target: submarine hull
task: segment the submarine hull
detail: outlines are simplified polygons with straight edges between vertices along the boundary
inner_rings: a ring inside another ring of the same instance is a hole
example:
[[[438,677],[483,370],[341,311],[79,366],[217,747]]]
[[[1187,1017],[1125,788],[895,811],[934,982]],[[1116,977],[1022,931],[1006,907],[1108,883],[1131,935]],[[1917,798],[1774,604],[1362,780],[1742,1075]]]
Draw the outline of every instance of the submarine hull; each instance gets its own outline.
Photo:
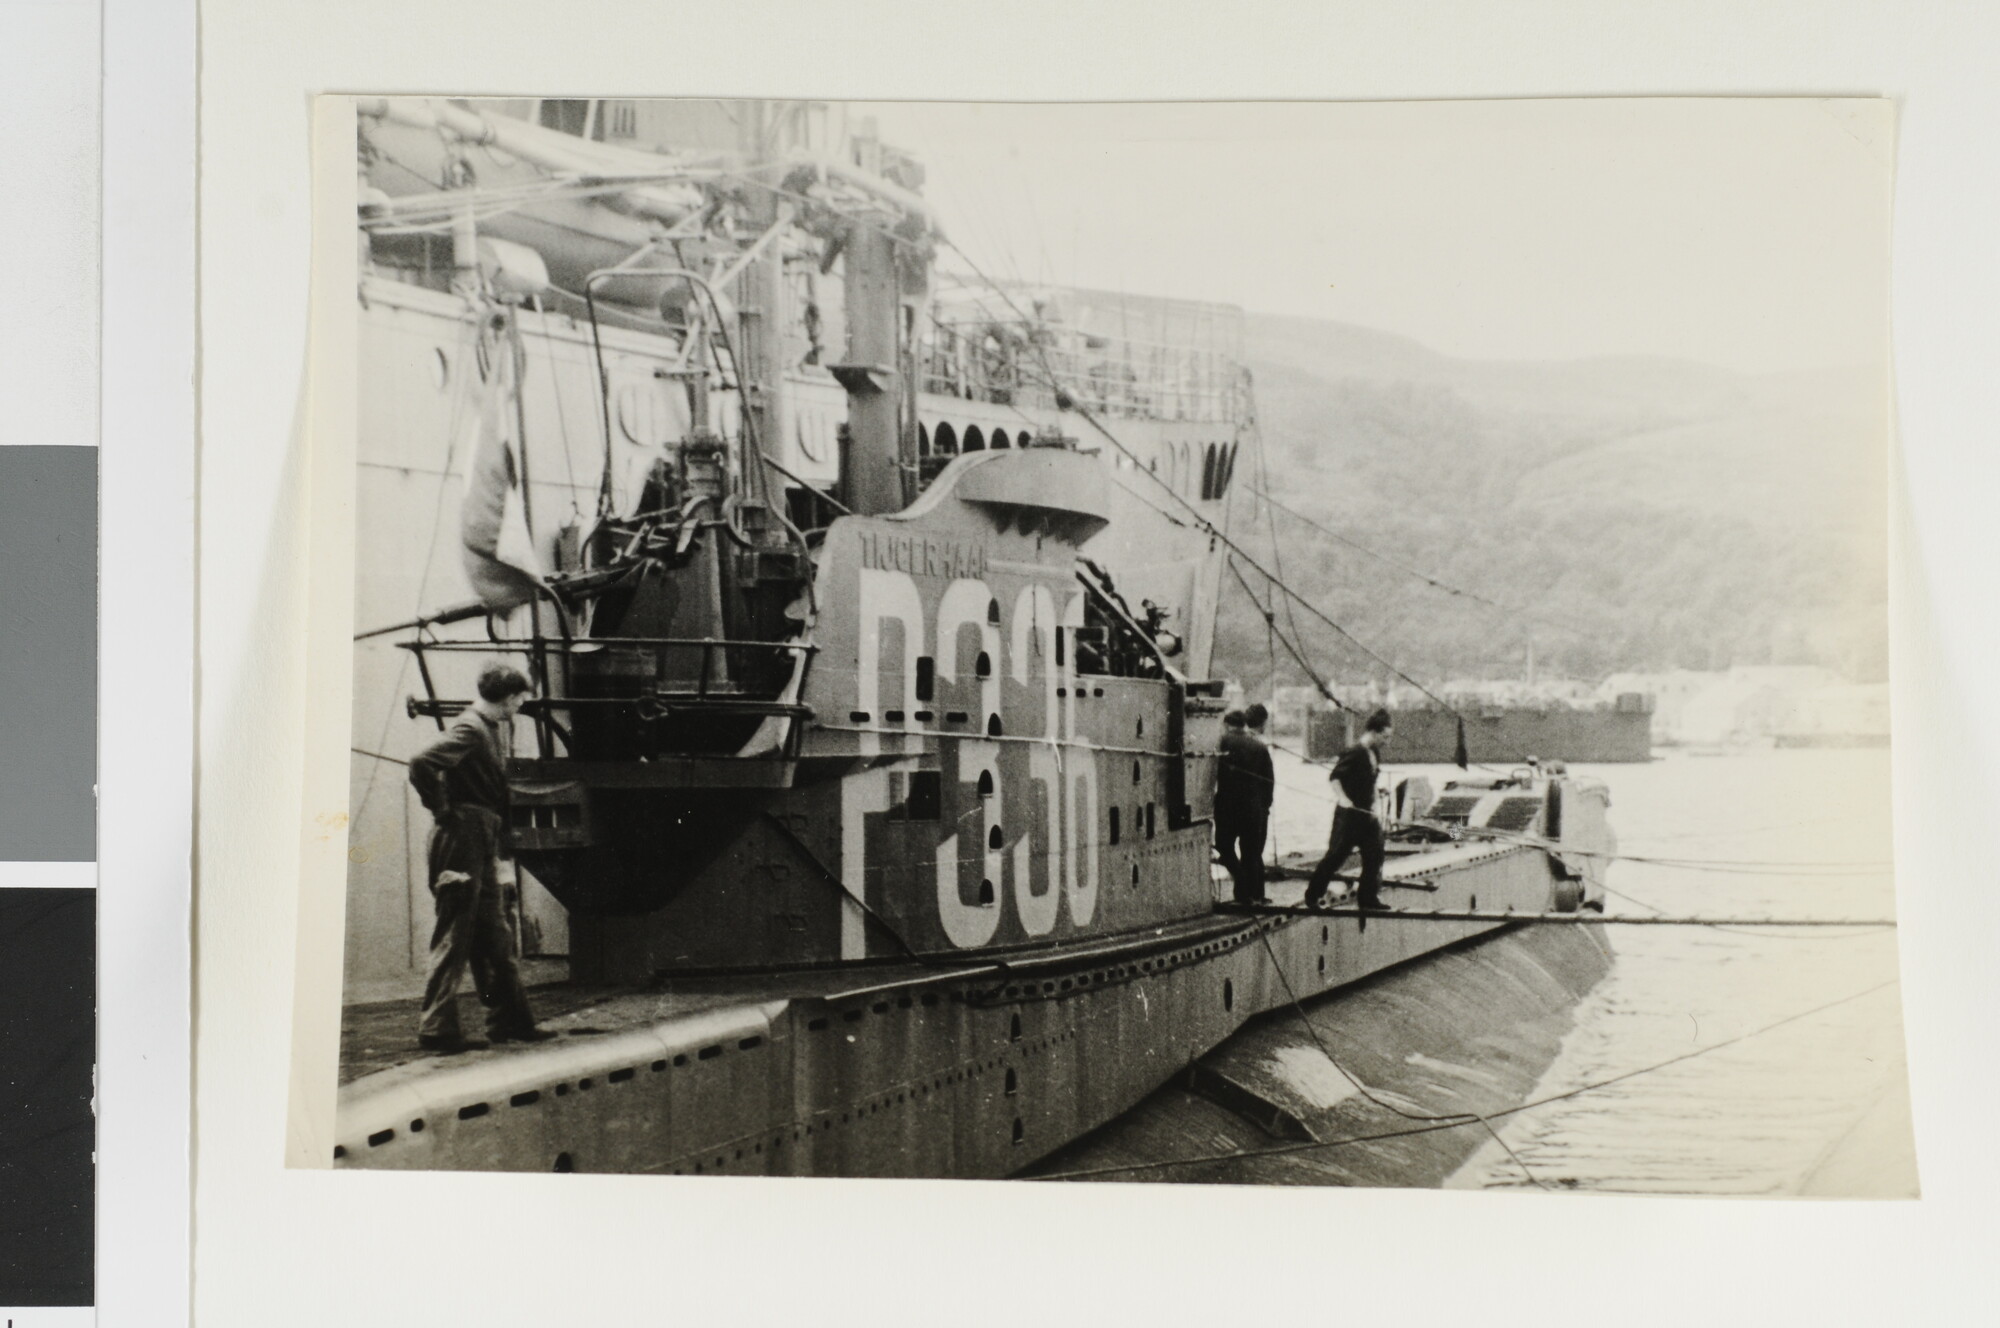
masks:
[[[359,1077],[340,1089],[335,1167],[989,1178],[1015,1175],[1134,1110],[1259,1018],[1429,957],[1452,965],[1470,943],[1482,953],[1518,925],[1339,912],[1330,914],[1214,915],[1043,956],[933,967],[898,965],[675,983],[671,990],[628,993],[547,1022],[563,1036],[545,1045],[414,1060]],[[1551,858],[1534,848],[1457,848],[1431,855],[1388,883],[1392,899],[1438,909],[1543,909],[1552,888]],[[1554,1003],[1594,981],[1587,963],[1532,993]],[[1300,888],[1288,881],[1273,890],[1281,902]]]
[[[1432,1130],[1421,1117],[1469,1113],[1488,1116],[1520,1107],[1554,1060],[1571,1025],[1574,1007],[1608,972],[1614,959],[1605,927],[1525,927],[1472,941],[1254,1022],[1118,1119],[1044,1159],[1023,1174],[1032,1177],[1126,1181],[1420,1187],[1439,1186],[1490,1138],[1475,1119]]]

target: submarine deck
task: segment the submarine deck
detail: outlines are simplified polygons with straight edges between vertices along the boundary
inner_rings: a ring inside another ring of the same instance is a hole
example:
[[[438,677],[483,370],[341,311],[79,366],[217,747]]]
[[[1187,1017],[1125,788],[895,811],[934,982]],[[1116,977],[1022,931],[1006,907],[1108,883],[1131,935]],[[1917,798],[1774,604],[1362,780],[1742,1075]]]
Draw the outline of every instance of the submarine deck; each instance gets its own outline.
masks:
[[[975,954],[958,963],[885,962],[866,966],[678,978],[658,989],[582,988],[561,981],[530,987],[530,998],[542,1026],[558,1035],[558,1043],[512,1044],[448,1055],[421,1050],[414,1041],[421,1000],[415,997],[350,1005],[343,1012],[339,1080],[342,1086],[383,1071],[426,1063],[438,1068],[500,1060],[568,1042],[613,1034],[664,1021],[746,1004],[803,999],[832,999],[991,971],[1019,972],[1085,960],[1109,952],[1183,944],[1213,934],[1227,934],[1255,924],[1256,917],[1218,905],[1218,911],[1132,934],[1054,948],[1000,955]],[[1279,864],[1267,886],[1268,899],[1278,908],[1302,906],[1309,861],[1289,857]],[[468,991],[459,995],[464,1026],[472,1037],[481,1026],[476,995]],[[1385,888],[1424,891],[1430,887],[1420,880],[1396,880],[1385,874]],[[1348,892],[1329,899],[1335,907],[1351,897],[1353,879],[1342,876]]]

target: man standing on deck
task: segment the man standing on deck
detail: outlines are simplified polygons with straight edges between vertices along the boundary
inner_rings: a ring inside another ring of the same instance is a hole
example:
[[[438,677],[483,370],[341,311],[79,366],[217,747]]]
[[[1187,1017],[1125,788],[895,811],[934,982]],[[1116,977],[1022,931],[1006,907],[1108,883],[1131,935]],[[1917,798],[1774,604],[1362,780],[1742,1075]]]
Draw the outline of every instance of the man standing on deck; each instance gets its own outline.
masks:
[[[1380,897],[1381,875],[1385,854],[1384,831],[1374,811],[1376,782],[1380,767],[1380,751],[1391,736],[1392,722],[1387,710],[1379,709],[1368,717],[1358,744],[1339,755],[1331,772],[1337,802],[1328,851],[1312,875],[1305,897],[1307,907],[1317,907],[1323,900],[1330,882],[1357,847],[1361,855],[1361,876],[1357,902],[1362,909],[1379,910],[1388,908]]]
[[[1245,728],[1253,714],[1260,725],[1266,713],[1260,704],[1249,712],[1231,711],[1224,716],[1225,731],[1220,741],[1214,815],[1217,857],[1234,879],[1234,898],[1237,903],[1265,904],[1263,856],[1274,784],[1273,762],[1263,742]]]
[[[555,1035],[536,1026],[514,959],[514,932],[506,915],[498,873],[501,838],[508,819],[509,794],[504,765],[515,717],[532,688],[517,669],[495,661],[484,667],[477,680],[478,703],[459,717],[444,737],[412,759],[408,779],[435,820],[428,851],[428,882],[437,911],[417,1042],[423,1049],[451,1053],[489,1046],[489,1042],[463,1036],[455,997],[468,966],[486,1013],[489,1041],[544,1041]]]

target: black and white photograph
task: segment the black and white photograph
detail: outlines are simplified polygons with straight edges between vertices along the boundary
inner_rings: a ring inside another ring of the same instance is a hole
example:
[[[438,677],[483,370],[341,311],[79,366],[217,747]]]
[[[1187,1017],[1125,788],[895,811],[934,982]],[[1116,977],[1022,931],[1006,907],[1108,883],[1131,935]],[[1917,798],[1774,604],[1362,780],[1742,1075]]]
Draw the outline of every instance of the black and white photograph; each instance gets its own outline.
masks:
[[[1371,1187],[1914,1199],[1920,1188],[1906,1079],[1891,838],[1889,221],[1896,113],[1886,99],[1801,97],[1368,102],[1029,103],[326,95],[319,117],[311,448],[341,479],[311,493],[314,631],[349,644],[312,686],[341,731],[346,799],[314,810],[307,835],[345,850],[343,880],[301,885],[299,961],[288,1163],[306,1168]]]

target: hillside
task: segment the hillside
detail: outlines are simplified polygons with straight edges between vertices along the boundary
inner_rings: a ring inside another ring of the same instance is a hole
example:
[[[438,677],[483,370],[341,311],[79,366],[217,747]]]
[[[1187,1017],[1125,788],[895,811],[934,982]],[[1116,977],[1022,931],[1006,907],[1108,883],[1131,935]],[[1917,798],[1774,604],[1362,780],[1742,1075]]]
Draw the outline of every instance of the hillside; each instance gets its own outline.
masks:
[[[1686,361],[1629,357],[1560,362],[1463,361],[1439,354],[1407,339],[1335,323],[1251,315],[1245,337],[1255,377],[1271,493],[1364,547],[1517,611],[1447,594],[1261,506],[1254,466],[1239,467],[1231,519],[1235,536],[1269,564],[1273,525],[1287,576],[1359,639],[1420,679],[1520,675],[1531,642],[1541,670],[1594,678],[1616,670],[1774,663],[1822,663],[1860,681],[1886,676],[1885,462],[1880,398],[1860,374],[1749,376]],[[1271,673],[1265,625],[1239,592],[1226,595],[1216,669],[1256,685]],[[1306,631],[1331,674],[1358,681],[1382,672],[1328,630]],[[1280,682],[1302,681],[1280,653]]]

